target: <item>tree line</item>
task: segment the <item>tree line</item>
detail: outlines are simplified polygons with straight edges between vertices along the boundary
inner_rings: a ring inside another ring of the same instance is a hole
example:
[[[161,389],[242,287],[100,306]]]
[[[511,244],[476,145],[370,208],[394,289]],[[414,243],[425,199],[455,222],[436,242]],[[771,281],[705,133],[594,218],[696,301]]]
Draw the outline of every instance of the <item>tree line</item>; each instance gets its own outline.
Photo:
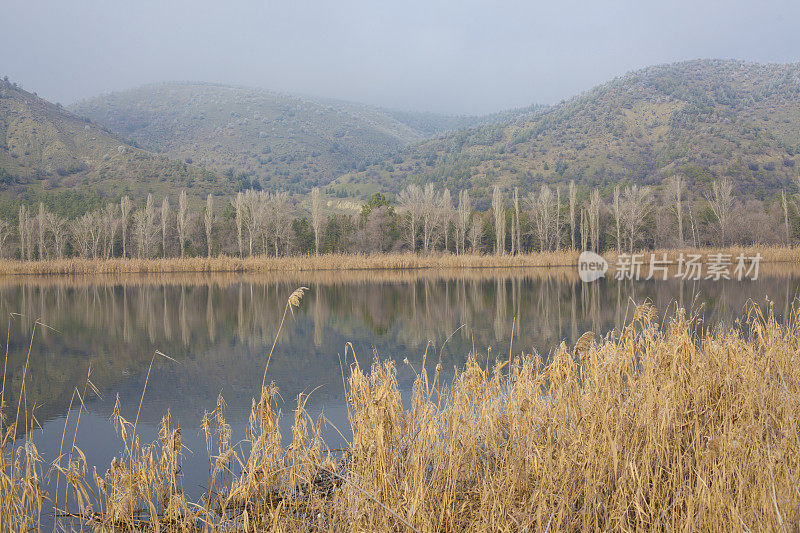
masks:
[[[20,205],[16,222],[0,219],[0,257],[24,260],[42,260],[75,257],[105,259],[114,257],[141,258],[231,255],[238,256],[337,253],[433,252],[514,254],[567,249],[602,251],[612,248],[625,251],[645,248],[791,244],[796,240],[800,221],[800,196],[783,192],[770,202],[736,197],[731,179],[716,179],[704,194],[691,194],[682,176],[674,174],[657,188],[636,185],[616,186],[605,198],[598,189],[580,191],[573,180],[565,185],[542,185],[536,190],[522,195],[518,189],[493,188],[490,207],[482,212],[474,207],[467,189],[454,195],[447,189],[437,190],[433,184],[406,186],[393,201],[376,192],[357,214],[331,213],[320,189],[312,189],[307,208],[286,192],[272,192],[250,189],[220,201],[209,193],[202,207],[191,206],[185,190],[180,193],[174,206],[166,195],[158,207],[152,193],[138,206],[128,196],[69,220],[39,205]]]

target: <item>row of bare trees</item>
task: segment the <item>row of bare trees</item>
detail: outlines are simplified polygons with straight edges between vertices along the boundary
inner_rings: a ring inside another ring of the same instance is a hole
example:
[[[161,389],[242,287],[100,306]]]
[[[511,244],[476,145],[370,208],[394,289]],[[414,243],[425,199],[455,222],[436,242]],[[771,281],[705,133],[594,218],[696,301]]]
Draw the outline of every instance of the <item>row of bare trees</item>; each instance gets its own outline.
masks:
[[[257,191],[253,189],[237,193],[232,202],[234,207],[239,255],[244,257],[244,250],[245,238],[247,246],[247,255],[253,256],[254,252],[273,253],[277,257],[281,252],[288,253],[291,240],[292,222],[291,202],[287,192],[275,192]],[[211,212],[210,203],[205,212]]]
[[[463,250],[467,232],[466,226],[471,208],[471,204],[468,192],[464,190],[459,194],[458,207],[454,207],[449,189],[435,191],[433,184],[429,183],[422,187],[415,185],[409,185],[398,195],[398,202],[401,209],[406,213],[408,220],[408,229],[406,237],[411,250],[417,252],[417,239],[418,227],[422,235],[421,251],[427,253],[436,248],[440,242],[446,250],[450,248],[450,238],[455,239],[457,250]]]
[[[574,182],[564,186],[544,184],[522,196],[519,190],[494,187],[487,212],[476,211],[467,189],[453,196],[448,189],[437,190],[433,184],[407,186],[397,197],[397,210],[385,200],[360,220],[348,215],[324,213],[325,204],[319,188],[310,195],[310,221],[295,217],[297,211],[288,192],[242,191],[218,208],[210,194],[203,205],[191,208],[185,191],[181,192],[174,207],[165,196],[159,208],[151,194],[138,206],[128,196],[70,220],[48,210],[41,202],[35,209],[20,205],[16,225],[0,218],[0,257],[15,255],[24,260],[60,259],[66,255],[93,258],[128,257],[145,258],[225,253],[245,256],[356,250],[363,252],[407,249],[421,254],[441,250],[457,253],[493,251],[498,254],[569,249],[601,250],[611,248],[628,251],[647,246],[679,247],[690,246],[792,242],[794,228],[800,221],[800,197],[782,192],[779,201],[771,204],[734,197],[732,180],[725,178],[713,182],[705,195],[690,195],[684,178],[675,174],[656,189],[640,185],[616,186],[606,199],[599,190],[579,191]],[[7,244],[16,238],[17,248]]]
[[[668,225],[662,219],[674,220],[674,239],[660,245],[679,247],[713,244],[725,246],[735,242],[758,243],[759,235],[743,230],[740,223],[736,236],[731,235],[734,208],[742,208],[741,220],[762,220],[769,215],[764,204],[753,201],[737,200],[733,193],[733,183],[728,177],[714,181],[706,194],[692,202],[687,200],[686,180],[678,174],[666,179],[660,191],[634,184],[623,187],[617,185],[607,203],[595,188],[580,200],[575,182],[569,182],[564,201],[561,187],[544,184],[520,201],[519,191],[514,188],[509,202],[499,187],[493,189],[490,210],[482,220],[480,214],[472,212],[468,192],[462,191],[458,196],[458,206],[454,208],[447,189],[437,193],[430,183],[423,188],[410,184],[398,196],[399,207],[406,218],[408,248],[415,251],[420,240],[423,252],[428,252],[440,245],[447,249],[447,236],[452,227],[456,240],[455,253],[466,252],[466,236],[470,236],[471,250],[480,251],[486,227],[493,229],[493,250],[497,254],[576,249],[600,251],[602,247],[630,251],[653,243],[654,233]],[[791,242],[790,214],[793,207],[800,212],[800,196],[791,201],[783,190],[780,203],[785,244]],[[762,243],[775,243],[775,234],[763,227]],[[697,220],[697,210],[709,211],[712,215],[701,221]],[[711,225],[717,234],[708,235]],[[701,236],[701,224],[706,234]]]
[[[186,191],[181,191],[178,200],[178,208],[175,214],[171,214],[168,196],[164,198],[159,211],[156,207],[152,195],[148,195],[143,206],[136,207],[128,196],[123,196],[119,203],[111,203],[70,220],[48,210],[43,203],[38,203],[38,209],[34,214],[24,205],[19,207],[17,232],[20,260],[62,259],[70,246],[73,256],[94,259],[116,257],[154,258],[176,255],[184,256],[189,227],[193,217],[189,209]],[[213,251],[212,231],[215,221],[212,195],[208,195],[205,208],[202,213],[205,232],[205,247],[209,258]],[[0,220],[0,257],[6,255],[4,245],[14,232],[12,225],[4,220]]]

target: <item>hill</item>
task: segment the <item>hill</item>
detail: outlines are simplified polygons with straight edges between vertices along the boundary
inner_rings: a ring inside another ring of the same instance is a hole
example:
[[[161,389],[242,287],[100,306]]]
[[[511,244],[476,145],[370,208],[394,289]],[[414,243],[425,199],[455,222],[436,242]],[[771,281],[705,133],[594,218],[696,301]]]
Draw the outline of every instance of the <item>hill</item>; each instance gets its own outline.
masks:
[[[475,190],[482,208],[488,205],[487,192],[494,184],[531,190],[543,183],[564,183],[573,179],[586,188],[602,188],[606,194],[615,182],[659,183],[665,177],[677,172],[686,176],[689,187],[697,191],[705,190],[712,179],[724,175],[732,177],[741,193],[763,198],[788,185],[798,175],[800,146],[800,64],[762,64],[717,60],[698,60],[651,67],[627,74],[540,113],[522,115],[502,123],[460,130],[412,146],[396,156],[336,179],[329,190],[343,197],[357,190],[363,196],[377,190],[395,192],[410,182],[432,182],[455,189],[468,188]]]
[[[441,132],[481,123],[480,117],[454,117],[430,114],[383,110],[364,105],[324,99],[287,95],[256,89],[197,83],[167,83],[147,85],[139,88],[97,97],[71,106],[73,111],[92,120],[141,147],[181,161],[197,163],[233,178],[241,189],[256,183],[262,187],[282,189],[297,193],[307,192],[313,186],[327,184],[338,175],[366,167],[367,163],[382,160],[404,147]]]
[[[185,187],[196,197],[211,191],[230,191],[231,184],[209,172],[183,162],[177,162],[132,146],[88,120],[72,114],[59,105],[48,102],[4,79],[0,84],[0,210],[9,211],[12,203],[21,199],[32,203],[44,198],[51,207],[71,216],[100,204],[103,200],[127,194],[140,198],[151,192],[159,195]]]

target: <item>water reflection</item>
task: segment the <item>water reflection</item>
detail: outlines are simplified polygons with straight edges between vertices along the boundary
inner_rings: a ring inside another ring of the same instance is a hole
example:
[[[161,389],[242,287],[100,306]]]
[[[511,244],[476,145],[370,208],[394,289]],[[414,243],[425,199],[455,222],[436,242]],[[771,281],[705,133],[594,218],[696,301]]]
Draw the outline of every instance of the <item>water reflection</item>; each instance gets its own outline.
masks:
[[[572,269],[536,269],[445,272],[385,272],[243,275],[184,275],[116,278],[21,278],[0,280],[0,312],[10,327],[6,404],[16,405],[34,322],[38,319],[51,328],[36,328],[26,386],[28,406],[33,405],[44,432],[36,437],[44,447],[60,438],[65,414],[75,387],[81,388],[91,365],[91,379],[104,396],[87,403],[94,438],[86,443],[100,459],[118,451],[109,423],[102,429],[118,395],[127,416],[135,415],[148,366],[156,349],[170,356],[175,362],[158,357],[150,377],[141,415],[143,425],[153,430],[168,408],[183,428],[189,445],[205,409],[213,410],[218,394],[223,393],[234,428],[243,426],[261,382],[266,356],[272,343],[288,295],[301,284],[310,288],[299,307],[290,315],[271,362],[270,373],[290,409],[298,393],[315,389],[308,405],[340,425],[346,425],[342,379],[345,343],[351,342],[361,365],[368,365],[375,354],[397,360],[401,386],[409,389],[413,373],[402,361],[406,358],[418,368],[426,348],[448,368],[460,365],[474,348],[479,358],[507,357],[509,353],[537,351],[545,355],[562,341],[572,344],[587,329],[604,334],[624,322],[635,303],[649,299],[662,311],[678,306],[701,308],[707,325],[738,319],[749,299],[762,303],[769,296],[780,316],[787,312],[798,292],[799,272],[787,265],[763,269],[759,281],[638,282],[603,280],[588,284],[580,282]]]

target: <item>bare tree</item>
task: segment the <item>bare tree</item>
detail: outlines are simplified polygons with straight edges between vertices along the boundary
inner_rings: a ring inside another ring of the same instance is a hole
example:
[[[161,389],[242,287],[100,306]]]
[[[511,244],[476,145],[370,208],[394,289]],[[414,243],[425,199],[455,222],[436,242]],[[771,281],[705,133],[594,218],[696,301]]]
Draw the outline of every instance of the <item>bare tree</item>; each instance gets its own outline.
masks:
[[[121,214],[121,218],[120,223],[122,231],[123,258],[128,257],[127,250],[127,233],[129,222],[130,213],[132,208],[132,204],[130,198],[127,196],[123,196],[120,202]]]
[[[439,221],[439,227],[441,228],[444,238],[444,250],[449,251],[449,241],[450,225],[454,217],[454,211],[450,190],[446,188],[441,193],[438,203],[439,207],[438,211]]]
[[[134,236],[137,252],[137,257],[140,259],[146,258],[147,234],[147,217],[145,209],[137,209],[133,215],[133,222]]]
[[[46,214],[45,208],[43,202],[39,202],[39,207],[37,219],[38,239],[38,255],[40,261],[45,259],[45,222]]]
[[[781,189],[781,200],[784,217],[785,235],[785,242],[787,246],[791,246],[790,233],[789,219],[788,212],[788,205],[785,190]]]
[[[590,237],[591,235],[592,249],[595,253],[599,253],[600,249],[599,237],[600,235],[600,212],[602,203],[598,189],[594,189],[590,194],[590,199],[587,208],[587,215]]]
[[[515,232],[514,238],[515,244],[514,248],[516,253],[519,254],[522,252],[521,247],[521,236],[520,213],[520,207],[518,190],[515,186],[514,191],[514,200],[515,222]]]
[[[77,249],[81,257],[86,258],[91,257],[92,251],[92,229],[94,225],[94,213],[86,213],[70,222],[70,231]]]
[[[168,255],[167,251],[168,233],[169,207],[169,200],[168,196],[164,196],[162,203],[160,216],[161,224],[162,250],[162,256],[166,258]]]
[[[104,241],[103,246],[103,256],[107,259],[113,255],[114,240],[115,240],[117,229],[120,223],[120,219],[117,213],[117,204],[107,204],[102,212],[102,221],[104,228],[103,237]]]
[[[398,201],[402,211],[406,214],[409,225],[407,234],[412,252],[416,252],[416,238],[419,220],[423,209],[423,196],[422,189],[418,186],[413,184],[407,186],[398,196]]]
[[[27,223],[28,215],[28,211],[26,205],[20,205],[18,217],[18,228],[20,252],[20,259],[23,260],[29,259],[26,256],[26,241],[31,238],[27,235],[28,221]]]
[[[35,243],[35,232],[36,220],[29,209],[28,214],[26,221],[26,256],[31,260],[35,259],[34,247]]]
[[[587,250],[589,238],[588,237],[589,229],[588,231],[587,213],[587,209],[583,206],[580,211],[580,220],[579,224],[580,238],[580,250]]]
[[[516,230],[517,232],[516,218],[514,213],[512,210],[511,225],[511,249],[510,251],[511,255],[517,254],[516,245]]]
[[[278,257],[281,243],[286,251],[288,250],[291,236],[291,205],[288,192],[283,191],[270,194],[266,197],[267,205],[268,221],[273,237],[273,244],[275,252],[275,256]]]
[[[0,219],[0,258],[4,257],[3,256],[3,247],[7,239],[9,238],[13,231],[12,224],[4,219]]]
[[[531,193],[528,198],[528,204],[531,211],[537,236],[540,244],[540,251],[543,252],[550,250],[555,240],[552,236],[555,230],[556,224],[555,220],[556,200],[550,188],[545,183],[540,189],[539,194]]]
[[[311,193],[311,206],[312,224],[315,240],[315,255],[319,255],[322,226],[322,201],[319,188],[314,186]]]
[[[364,222],[363,227],[359,232],[358,239],[362,246],[362,251],[367,252],[383,252],[387,250],[388,238],[388,232],[391,222],[391,216],[389,208],[385,204],[378,207],[371,209]]]
[[[630,252],[633,253],[637,241],[639,237],[639,233],[651,206],[652,198],[648,187],[639,187],[637,184],[626,187],[622,197],[621,208],[621,219],[625,229],[628,239]]]
[[[154,244],[154,240],[156,236],[155,213],[155,208],[152,194],[148,194],[145,206],[145,230],[144,253],[147,258],[151,257]]]
[[[213,197],[210,193],[207,195],[206,206],[204,216],[204,223],[206,236],[207,256],[210,259],[212,255],[212,242],[211,237],[214,219],[213,206]]]
[[[614,187],[613,200],[613,207],[616,226],[616,249],[618,253],[622,250],[621,233],[621,224],[622,220],[620,208],[620,188],[618,184]]]
[[[243,195],[241,203],[242,223],[247,231],[248,237],[248,242],[249,256],[253,257],[253,246],[254,240],[260,232],[259,229],[262,224],[263,218],[262,214],[263,194],[249,188]]]
[[[707,196],[707,200],[719,224],[721,233],[721,245],[725,247],[726,241],[726,234],[733,205],[733,185],[731,180],[725,177],[721,180],[713,181],[711,194]]]
[[[53,238],[53,250],[56,258],[61,259],[63,256],[64,247],[66,243],[69,233],[67,220],[53,213],[47,213],[47,226],[49,231]]]
[[[428,183],[423,189],[422,194],[422,211],[423,237],[423,249],[426,254],[430,251],[432,237],[437,220],[438,203],[438,199],[432,183]]]
[[[458,240],[460,247],[460,253],[465,253],[466,237],[471,210],[471,202],[468,191],[465,189],[459,192],[459,200],[457,212],[457,222]]]
[[[554,250],[559,250],[561,245],[562,232],[561,217],[561,189],[560,185],[556,185],[556,206],[554,212],[555,225],[554,230]]]
[[[472,217],[472,221],[469,233],[469,239],[472,254],[479,254],[481,250],[483,238],[483,223],[481,218],[477,215]]]
[[[693,248],[699,247],[699,236],[696,225],[694,221],[691,202],[687,205],[689,217],[691,233],[692,237],[692,244]]]
[[[682,175],[676,174],[669,178],[667,185],[670,197],[674,202],[674,209],[677,219],[678,247],[683,249],[684,245],[683,220],[682,198],[684,186],[684,181]]]
[[[278,257],[282,248],[288,252],[291,239],[291,204],[288,192],[283,191],[274,193],[262,192],[254,195],[255,206],[254,227],[255,234],[262,236],[264,253],[267,253],[269,247],[272,246],[275,256]]]
[[[576,230],[575,226],[576,220],[576,188],[574,180],[569,181],[569,207],[570,227],[571,249],[575,251],[576,245]]]
[[[495,231],[495,254],[500,255],[505,253],[505,244],[506,228],[504,198],[498,186],[495,186],[493,190],[492,203],[492,208],[494,213]]]
[[[244,201],[242,191],[236,193],[236,195],[233,201],[235,212],[235,221],[237,232],[237,238],[239,254],[239,258],[243,256],[243,241],[242,237],[244,210]]]
[[[180,246],[180,255],[182,259],[185,254],[185,246],[187,227],[187,221],[188,211],[187,198],[185,190],[182,190],[179,197],[178,209],[176,222],[179,242]]]
[[[100,211],[94,211],[89,214],[88,222],[89,226],[91,257],[94,259],[98,258],[100,254],[100,245],[104,232],[104,226],[102,214]]]

